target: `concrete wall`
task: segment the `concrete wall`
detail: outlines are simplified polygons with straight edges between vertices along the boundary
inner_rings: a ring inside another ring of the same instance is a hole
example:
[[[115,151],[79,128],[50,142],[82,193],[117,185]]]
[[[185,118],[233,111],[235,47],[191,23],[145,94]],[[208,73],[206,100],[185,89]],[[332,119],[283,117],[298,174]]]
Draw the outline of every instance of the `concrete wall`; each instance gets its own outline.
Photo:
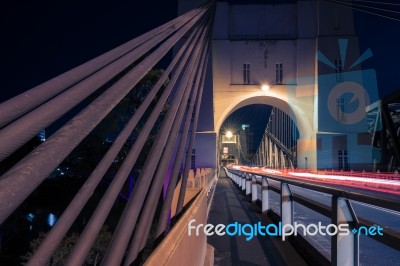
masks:
[[[196,140],[194,148],[196,149],[196,168],[216,168],[217,154],[217,137],[216,133],[212,132],[198,132],[196,135]]]
[[[230,39],[291,39],[297,38],[297,9],[296,5],[290,5],[283,4],[279,5],[231,5],[229,12],[229,35]]]
[[[283,110],[295,121],[300,133],[297,152],[298,158],[298,167],[305,167],[307,156],[307,168],[324,168],[327,161],[317,160],[318,150],[318,143],[327,143],[328,133],[340,133],[344,127],[339,127],[336,131],[331,128],[332,123],[327,122],[326,114],[328,105],[331,100],[327,96],[331,88],[323,82],[326,75],[334,75],[335,69],[319,61],[318,52],[322,52],[332,63],[336,59],[344,59],[344,68],[359,57],[358,40],[354,34],[353,17],[351,9],[339,7],[325,1],[297,1],[297,4],[273,4],[266,5],[236,4],[230,5],[226,2],[218,2],[212,42],[212,56],[206,89],[208,93],[203,99],[202,111],[199,126],[203,132],[209,131],[214,132],[215,138],[196,139],[196,147],[203,147],[204,154],[196,151],[196,157],[210,156],[212,148],[216,149],[217,135],[224,120],[234,111],[241,107],[252,104],[265,103]],[[283,84],[276,84],[276,63],[283,64]],[[243,84],[243,64],[250,64],[250,84]],[[345,38],[348,42],[346,58],[340,52],[338,40]],[[348,127],[344,131],[351,135],[362,131],[360,126],[358,132]],[[261,92],[261,85],[267,83],[271,89],[267,92]],[[211,166],[211,160],[207,159],[198,166]],[[187,5],[191,0],[180,0]],[[323,140],[317,139],[324,135]],[[212,154],[212,160],[217,158]],[[360,70],[356,66],[353,70]],[[209,121],[213,121],[212,127]]]
[[[189,173],[185,195],[183,206],[184,206],[197,195],[202,188],[208,192],[212,184],[215,180],[216,176],[216,170],[209,168],[202,168],[196,170],[196,172],[190,169]],[[171,208],[171,217],[174,217],[176,213],[176,209],[180,191],[181,185],[181,180],[175,188]]]
[[[333,3],[326,1],[318,1],[318,18],[319,22],[318,33],[319,36],[345,36],[354,35],[354,31],[353,16],[352,9],[339,6]],[[351,0],[344,0],[347,2],[351,3]]]
[[[205,224],[207,221],[207,202],[206,191],[202,190],[191,206],[179,220],[165,238],[158,246],[144,264],[145,265],[152,265],[156,266],[163,265],[169,265],[173,266],[180,265],[203,265],[205,260],[207,243],[207,238],[205,234],[201,232],[198,237],[194,235],[190,236],[188,234],[188,225],[190,220],[195,219],[197,224]]]
[[[310,167],[315,166],[316,160],[316,129],[314,117],[314,112],[316,105],[315,96],[317,92],[314,79],[316,68],[315,56],[316,52],[317,16],[317,7],[315,1],[302,1],[297,5],[229,5],[225,3],[218,3],[213,44],[213,57],[212,66],[213,70],[214,106],[214,130],[218,132],[224,120],[234,111],[246,105],[262,103],[274,106],[283,110],[295,121],[299,129],[300,136],[304,141],[300,144],[299,156],[308,157]],[[243,84],[243,67],[245,63],[250,64],[250,84]],[[276,84],[276,64],[283,64],[283,84]],[[271,89],[267,92],[261,92],[261,84],[268,84]],[[225,32],[228,27],[229,32],[228,37]],[[297,18],[303,19],[300,23]],[[307,81],[303,82],[305,76]]]
[[[188,184],[186,191],[184,206],[197,195],[194,201],[171,230],[146,261],[144,265],[169,265],[173,266],[178,265],[204,265],[206,257],[207,243],[207,236],[202,232],[198,235],[188,235],[188,224],[193,218],[197,221],[193,224],[206,224],[209,210],[213,195],[210,191],[216,185],[217,177],[216,169],[197,169],[197,172],[189,171]],[[175,216],[175,211],[180,189],[180,183],[175,190],[172,204],[171,217]],[[213,262],[213,255],[208,255],[208,263]]]
[[[243,64],[248,62],[251,66],[250,84],[260,85],[261,84],[276,84],[276,64],[279,63],[283,64],[283,84],[295,84],[296,80],[296,56],[297,40],[283,40],[279,41],[273,40],[267,40],[259,41],[249,40],[247,41],[230,41],[225,48],[229,51],[230,63],[231,72],[229,73],[230,77],[230,84],[243,84]],[[220,88],[216,86],[215,91],[218,91]],[[227,54],[219,55],[217,56],[221,57]]]

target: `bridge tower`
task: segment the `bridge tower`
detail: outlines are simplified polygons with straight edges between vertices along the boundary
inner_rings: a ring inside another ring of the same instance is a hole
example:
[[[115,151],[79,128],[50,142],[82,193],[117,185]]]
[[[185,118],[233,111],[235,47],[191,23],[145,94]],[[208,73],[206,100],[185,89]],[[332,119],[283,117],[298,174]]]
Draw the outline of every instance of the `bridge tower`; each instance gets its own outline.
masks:
[[[254,104],[266,104],[280,109],[289,115],[296,124],[300,134],[297,146],[297,166],[303,168],[308,164],[308,168],[333,168],[338,164],[337,150],[349,152],[347,146],[357,139],[360,129],[354,126],[349,128],[342,118],[347,114],[340,105],[344,103],[340,95],[329,94],[332,88],[339,84],[343,70],[356,60],[359,54],[357,37],[354,32],[352,9],[340,7],[326,1],[300,0],[279,2],[273,1],[218,1],[213,33],[211,62],[202,103],[199,130],[196,136],[196,157],[202,160],[195,164],[207,167],[215,166],[216,159],[215,148],[220,128],[226,118],[234,111],[244,106]],[[202,0],[179,0],[179,14],[202,3]],[[360,99],[359,106],[361,110],[367,106],[368,102]],[[262,90],[262,85],[268,85],[269,91]],[[329,107],[328,102],[332,103],[337,106]],[[358,70],[360,66],[355,66],[352,70]],[[326,123],[328,116],[332,123]],[[332,127],[335,123],[339,125]]]

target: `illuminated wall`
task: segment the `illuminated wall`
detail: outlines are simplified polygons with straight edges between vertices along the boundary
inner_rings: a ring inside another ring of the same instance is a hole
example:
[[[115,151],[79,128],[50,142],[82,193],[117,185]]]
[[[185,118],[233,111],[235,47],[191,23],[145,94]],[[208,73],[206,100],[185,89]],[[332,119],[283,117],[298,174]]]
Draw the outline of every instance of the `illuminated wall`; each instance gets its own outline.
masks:
[[[307,160],[307,168],[331,168],[338,167],[339,150],[347,151],[348,158],[357,157],[356,153],[350,152],[353,146],[365,151],[371,148],[357,145],[357,135],[364,132],[365,118],[351,124],[337,118],[337,99],[341,97],[346,108],[344,116],[354,118],[354,112],[365,113],[365,107],[377,96],[376,82],[369,82],[366,90],[356,90],[350,80],[365,87],[365,74],[375,77],[371,73],[361,72],[360,64],[348,68],[360,58],[357,38],[354,34],[353,19],[351,9],[341,8],[324,1],[299,1],[295,4],[253,5],[231,5],[227,2],[218,2],[213,35],[211,61],[201,108],[199,133],[213,135],[213,141],[208,143],[197,140],[196,147],[211,151],[221,126],[225,119],[233,112],[241,107],[252,104],[267,104],[285,111],[297,125],[300,136],[297,148],[298,167],[304,168]],[[336,145],[336,135],[345,134],[347,148],[343,149]],[[180,0],[180,10],[187,10],[190,5],[200,1]],[[204,167],[210,167],[217,154],[197,154],[197,156],[206,156],[209,160]],[[361,159],[359,155],[357,164],[370,163],[368,155]],[[261,91],[262,84],[269,84],[269,91]],[[339,67],[342,73],[338,80],[336,71]],[[352,95],[356,95],[358,100],[352,103]]]

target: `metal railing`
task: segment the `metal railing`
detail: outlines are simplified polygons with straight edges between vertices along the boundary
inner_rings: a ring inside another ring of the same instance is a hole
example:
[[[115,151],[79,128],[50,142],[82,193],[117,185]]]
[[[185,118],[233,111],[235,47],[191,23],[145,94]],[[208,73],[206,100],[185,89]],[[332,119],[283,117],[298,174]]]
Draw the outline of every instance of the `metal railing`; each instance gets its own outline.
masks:
[[[274,191],[280,195],[280,219],[283,225],[288,224],[293,225],[294,221],[294,201],[318,213],[331,219],[331,223],[337,226],[340,224],[347,224],[350,231],[361,226],[371,227],[377,224],[369,220],[357,216],[353,209],[351,201],[355,201],[390,210],[400,212],[400,200],[381,198],[362,194],[350,191],[346,191],[330,187],[294,180],[289,178],[258,174],[236,170],[229,169],[225,169],[229,178],[233,180],[245,194],[249,196],[254,203],[260,200],[262,213],[265,213],[270,210],[270,191]],[[333,265],[359,265],[359,234],[337,235],[332,236],[331,247],[331,254],[330,263]],[[370,236],[374,240],[400,251],[400,233],[391,229],[385,228],[384,235],[378,235]],[[300,195],[293,194],[291,188],[293,186],[327,194],[332,197],[330,205],[324,204]],[[261,186],[261,199],[258,199],[258,190],[257,186]],[[280,187],[271,184],[271,179],[280,183]]]

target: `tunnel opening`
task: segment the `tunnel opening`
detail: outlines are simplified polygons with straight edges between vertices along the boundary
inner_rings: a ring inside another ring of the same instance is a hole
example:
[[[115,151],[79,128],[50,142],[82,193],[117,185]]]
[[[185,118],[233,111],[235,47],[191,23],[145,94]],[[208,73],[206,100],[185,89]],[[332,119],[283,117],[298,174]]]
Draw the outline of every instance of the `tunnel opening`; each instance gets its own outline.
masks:
[[[239,108],[228,115],[220,127],[218,136],[218,165],[223,166],[230,164],[237,164],[253,166],[259,166],[271,168],[294,168],[297,166],[296,157],[297,140],[299,139],[299,131],[296,126],[290,115],[281,109],[265,104],[252,104]]]

